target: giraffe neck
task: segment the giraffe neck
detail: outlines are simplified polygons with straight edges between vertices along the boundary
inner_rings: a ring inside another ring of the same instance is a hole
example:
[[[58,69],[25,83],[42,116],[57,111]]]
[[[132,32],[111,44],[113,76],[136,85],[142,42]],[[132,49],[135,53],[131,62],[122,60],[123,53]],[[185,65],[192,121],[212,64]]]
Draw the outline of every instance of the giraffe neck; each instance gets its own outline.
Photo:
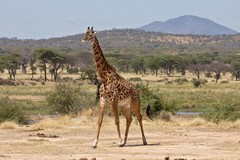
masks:
[[[102,81],[105,81],[107,78],[107,73],[108,73],[115,70],[113,67],[108,64],[104,56],[101,48],[97,39],[97,37],[94,37],[93,42],[92,40],[92,44],[94,55],[94,56],[96,67]]]

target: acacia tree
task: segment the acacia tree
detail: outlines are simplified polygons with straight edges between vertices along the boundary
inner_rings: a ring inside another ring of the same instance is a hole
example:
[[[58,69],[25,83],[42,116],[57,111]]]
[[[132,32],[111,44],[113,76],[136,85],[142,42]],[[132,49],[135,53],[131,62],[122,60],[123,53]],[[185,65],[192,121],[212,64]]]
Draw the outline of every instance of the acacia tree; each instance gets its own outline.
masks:
[[[212,56],[207,55],[209,54],[198,54],[194,56],[193,55],[191,62],[188,66],[188,70],[194,74],[197,78],[198,82],[200,79],[200,74],[206,70],[206,65],[211,63],[213,59]]]
[[[209,72],[213,72],[215,75],[214,74],[215,82],[216,84],[218,81],[221,77],[221,73],[230,71],[230,66],[226,64],[220,63],[222,62],[214,61],[212,62],[206,66],[206,70]]]
[[[176,56],[172,55],[162,55],[164,56],[160,57],[160,67],[164,70],[168,77],[173,73],[176,68],[177,70],[177,67],[179,63],[178,58]]]
[[[197,78],[198,82],[200,79],[200,74],[204,71],[205,67],[205,65],[203,64],[190,64],[188,67],[189,72],[193,73]]]
[[[22,47],[24,48],[19,48],[16,52],[20,55],[21,59],[20,57],[19,65],[20,65],[22,70],[22,74],[26,74],[27,72],[27,66],[30,62],[31,58],[31,50],[30,48]]]
[[[58,72],[58,71],[63,64],[64,62],[64,57],[61,55],[57,53],[50,49],[37,49],[35,52],[37,56],[37,57],[40,61],[40,65],[39,66],[44,72],[44,80],[46,83],[47,77],[47,64],[48,64],[50,68],[50,72],[51,72],[53,76],[53,80],[55,81],[57,80]]]
[[[4,60],[5,60],[4,56],[0,54],[0,73],[3,73],[5,68]],[[1,47],[0,50],[1,52]]]
[[[127,60],[121,59],[117,61],[116,64],[116,65],[121,72],[129,72],[129,61]]]
[[[236,81],[240,79],[240,62],[235,62],[230,65],[232,66],[231,69],[232,75],[234,76]]]
[[[131,60],[130,64],[136,74],[140,74],[138,73],[142,74],[142,72],[145,72],[144,64],[143,59],[142,57],[136,57]]]
[[[53,76],[53,80],[56,81],[58,76],[59,72],[58,72],[61,67],[63,66],[64,62],[64,57],[61,55],[57,53],[53,52],[53,53],[49,58],[49,65],[50,69],[52,72]]]
[[[153,75],[154,74],[155,74],[157,78],[159,68],[160,66],[160,59],[158,57],[154,57],[153,56],[149,57],[148,56],[145,60],[144,58],[144,64],[148,69],[149,67]]]
[[[183,77],[186,73],[187,68],[189,64],[190,64],[192,59],[191,59],[190,55],[184,54],[180,55],[176,55],[176,56],[178,60],[177,66],[176,67],[177,71],[181,73],[181,74]]]
[[[3,60],[3,64],[8,71],[9,77],[11,79],[15,79],[16,73],[16,69],[17,71],[19,63],[20,59],[20,55],[18,54],[7,54],[9,55],[5,55]]]
[[[35,52],[36,57],[39,61],[38,68],[39,66],[41,73],[43,70],[44,74],[44,82],[48,81],[47,80],[47,65],[49,57],[49,56],[52,52],[52,51],[48,49],[43,49],[44,48],[40,49],[36,49]]]

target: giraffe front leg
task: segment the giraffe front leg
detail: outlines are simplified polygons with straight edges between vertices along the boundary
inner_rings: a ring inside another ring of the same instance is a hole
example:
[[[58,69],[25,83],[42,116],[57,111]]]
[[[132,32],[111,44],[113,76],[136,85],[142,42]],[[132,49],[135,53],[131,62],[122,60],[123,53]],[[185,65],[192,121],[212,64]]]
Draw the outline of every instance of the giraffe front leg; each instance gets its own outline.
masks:
[[[115,101],[112,106],[113,113],[115,118],[115,124],[117,128],[119,142],[118,145],[120,147],[122,147],[123,142],[122,142],[120,130],[120,127],[119,122],[120,124],[119,119],[118,108],[117,101]]]
[[[104,114],[104,110],[105,102],[106,102],[105,98],[101,97],[100,100],[99,110],[98,125],[96,139],[95,138],[94,142],[92,146],[93,148],[97,148],[98,138],[99,140],[100,131],[103,119]]]

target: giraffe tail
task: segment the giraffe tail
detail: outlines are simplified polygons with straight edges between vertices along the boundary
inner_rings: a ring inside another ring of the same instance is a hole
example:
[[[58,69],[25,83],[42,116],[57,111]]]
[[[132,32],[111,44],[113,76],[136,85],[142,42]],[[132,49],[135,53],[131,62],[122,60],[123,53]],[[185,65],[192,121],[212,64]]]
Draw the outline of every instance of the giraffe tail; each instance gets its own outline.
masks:
[[[153,121],[151,111],[151,107],[149,103],[146,108],[146,114],[149,119]]]

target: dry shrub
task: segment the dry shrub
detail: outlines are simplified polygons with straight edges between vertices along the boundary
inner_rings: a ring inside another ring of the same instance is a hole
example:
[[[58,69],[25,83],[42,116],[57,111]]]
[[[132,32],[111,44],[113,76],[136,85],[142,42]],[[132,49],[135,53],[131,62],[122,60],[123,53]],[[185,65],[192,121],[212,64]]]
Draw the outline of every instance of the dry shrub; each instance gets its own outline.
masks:
[[[240,129],[240,119],[236,121],[233,123],[234,128],[236,128]]]
[[[238,120],[234,122],[227,121],[223,121],[219,122],[218,126],[220,127],[218,128],[225,129],[235,129],[233,128],[238,129],[240,129],[240,120]]]
[[[15,129],[19,127],[15,122],[10,121],[6,121],[2,123],[0,123],[0,129]]]
[[[189,121],[187,121],[186,125],[190,127],[196,127],[205,125],[207,121],[201,118],[197,117],[198,118],[195,118]]]
[[[89,117],[96,116],[97,115],[96,110],[92,108],[87,108],[89,109],[82,109],[80,113],[80,115],[85,116],[91,116]]]
[[[38,123],[33,125],[33,128],[44,129],[60,129],[64,128],[69,125],[71,121],[71,117],[67,115],[54,119],[55,118],[45,118]]]

